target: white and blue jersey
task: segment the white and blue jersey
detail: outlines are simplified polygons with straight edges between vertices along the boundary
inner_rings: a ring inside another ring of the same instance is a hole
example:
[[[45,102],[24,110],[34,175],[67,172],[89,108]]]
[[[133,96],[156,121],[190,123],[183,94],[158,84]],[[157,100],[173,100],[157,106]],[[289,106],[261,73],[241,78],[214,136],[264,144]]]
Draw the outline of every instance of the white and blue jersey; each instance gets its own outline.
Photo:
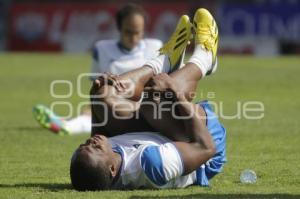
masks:
[[[138,45],[131,50],[127,50],[122,46],[118,40],[103,40],[96,42],[93,51],[93,58],[92,73],[103,73],[108,72],[117,75],[136,69],[142,66],[150,59],[154,58],[158,56],[159,52],[158,50],[162,47],[162,41],[155,39],[142,39],[138,44]]]
[[[205,186],[209,185],[209,179],[221,171],[223,166],[226,161],[225,146],[226,132],[225,130],[216,117],[207,101],[205,101],[198,104],[203,107],[207,115],[207,127],[213,138],[216,146],[217,152],[211,159],[201,166],[195,171],[187,175],[183,175],[184,167],[180,154],[175,145],[167,138],[154,132],[146,132],[130,133],[109,138],[115,152],[118,152],[122,158],[122,164],[117,181],[114,184],[112,188],[119,189],[157,188],[182,188],[194,184]]]

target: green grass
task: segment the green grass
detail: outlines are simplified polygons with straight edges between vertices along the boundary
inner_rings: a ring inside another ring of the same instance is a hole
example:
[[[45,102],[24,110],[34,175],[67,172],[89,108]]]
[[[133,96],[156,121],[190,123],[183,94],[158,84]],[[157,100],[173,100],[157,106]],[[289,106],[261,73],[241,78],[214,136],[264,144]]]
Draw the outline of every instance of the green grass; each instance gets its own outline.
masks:
[[[219,70],[216,74],[201,81],[199,85],[198,98],[206,98],[208,92],[214,92],[215,96],[214,101],[223,102],[225,115],[233,115],[237,110],[237,102],[245,103],[247,101],[261,101],[265,108],[265,117],[260,120],[248,120],[243,117],[239,119],[222,120],[227,130],[227,151],[228,161],[222,174],[215,177],[208,188],[193,186],[185,189],[169,190],[110,191],[102,192],[88,192],[82,193],[74,191],[70,186],[69,171],[69,163],[72,152],[89,135],[84,135],[65,137],[56,136],[39,127],[32,117],[31,108],[37,103],[42,103],[48,105],[55,101],[61,101],[50,96],[49,91],[51,81],[58,79],[69,80],[75,83],[78,74],[89,71],[90,59],[88,55],[40,54],[0,54],[0,88],[1,94],[0,113],[0,198],[128,198],[175,197],[196,198],[300,198],[300,124],[299,120],[300,100],[300,77],[299,57],[260,58],[246,57],[219,57]],[[247,185],[239,183],[239,173],[246,168],[252,169],[258,174],[257,184]],[[76,95],[76,86],[73,87],[74,95],[68,99],[75,108],[80,101],[88,101]],[[58,87],[58,93],[64,94],[65,88]],[[88,89],[87,80],[84,85],[84,90]],[[66,109],[62,108],[58,112],[65,113]]]

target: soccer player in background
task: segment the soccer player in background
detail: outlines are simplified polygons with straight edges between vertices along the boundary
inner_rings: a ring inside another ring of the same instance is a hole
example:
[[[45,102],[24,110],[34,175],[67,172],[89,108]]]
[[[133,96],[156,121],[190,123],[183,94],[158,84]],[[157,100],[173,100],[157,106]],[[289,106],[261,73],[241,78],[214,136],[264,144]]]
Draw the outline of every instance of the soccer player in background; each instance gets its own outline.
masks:
[[[146,14],[142,7],[135,4],[130,3],[121,8],[116,15],[116,22],[117,28],[120,34],[120,39],[104,40],[96,42],[93,51],[93,63],[91,72],[95,74],[100,73],[110,73],[116,75],[135,69],[143,65],[148,60],[157,56],[158,55],[158,51],[162,46],[162,42],[157,39],[144,38],[144,29],[146,18]],[[57,134],[63,135],[66,134],[91,133],[91,116],[90,109],[83,110],[82,114],[69,120],[63,120],[49,109],[42,105],[38,105],[33,108],[33,113],[36,120],[44,127]],[[96,78],[93,75],[91,79]]]
[[[92,137],[83,144],[79,146],[72,156],[70,169],[71,181],[74,188],[81,191],[88,190],[153,188],[181,188],[194,184],[207,186],[211,178],[220,172],[226,160],[225,146],[226,142],[226,134],[225,130],[216,117],[207,101],[201,102],[196,104],[192,103],[190,94],[194,92],[199,80],[205,76],[215,71],[217,66],[217,58],[218,32],[216,23],[208,11],[204,9],[198,9],[193,20],[193,25],[195,32],[195,49],[187,64],[180,68],[174,68],[170,74],[158,73],[157,68],[164,63],[164,60],[173,56],[178,60],[182,53],[185,46],[175,42],[182,38],[180,32],[189,29],[190,23],[187,16],[182,16],[178,29],[164,48],[167,53],[149,61],[142,67],[118,76],[103,76],[95,80],[91,91],[91,95],[93,124]],[[119,116],[126,117],[137,110],[143,117],[124,119],[114,118],[112,112]],[[153,112],[161,108],[160,103],[165,103],[161,118],[155,118]],[[175,118],[173,113],[164,109],[170,107],[176,103],[175,113],[182,119]],[[109,117],[105,125],[97,126],[97,123],[101,123],[105,117]],[[107,105],[108,112],[103,111],[103,104]],[[156,92],[162,94],[158,97],[152,94]],[[134,84],[128,88],[127,82]],[[134,94],[131,96],[127,95],[128,91]],[[177,49],[180,53],[174,53]]]

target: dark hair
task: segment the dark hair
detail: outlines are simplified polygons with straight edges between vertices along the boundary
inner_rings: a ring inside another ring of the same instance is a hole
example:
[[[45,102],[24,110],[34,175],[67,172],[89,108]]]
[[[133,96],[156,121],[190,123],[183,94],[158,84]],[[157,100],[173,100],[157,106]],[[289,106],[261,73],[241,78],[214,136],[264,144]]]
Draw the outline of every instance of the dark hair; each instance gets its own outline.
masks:
[[[77,190],[80,191],[88,191],[105,190],[109,189],[112,182],[112,178],[109,169],[103,163],[99,162],[95,163],[88,155],[76,151],[72,158],[70,168],[70,174],[72,186]]]
[[[116,22],[118,30],[121,30],[123,20],[128,16],[135,14],[139,14],[144,17],[144,19],[146,18],[146,14],[144,10],[141,6],[138,5],[133,3],[128,3],[130,4],[127,4],[120,9],[118,11],[116,14]]]

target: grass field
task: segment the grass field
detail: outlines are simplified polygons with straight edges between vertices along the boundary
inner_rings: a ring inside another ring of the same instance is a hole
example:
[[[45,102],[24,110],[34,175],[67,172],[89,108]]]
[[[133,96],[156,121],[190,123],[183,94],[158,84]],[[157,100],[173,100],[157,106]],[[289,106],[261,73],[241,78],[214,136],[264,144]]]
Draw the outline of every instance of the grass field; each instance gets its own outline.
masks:
[[[0,88],[1,94],[0,113],[0,198],[136,198],[150,198],[154,197],[173,198],[293,198],[300,198],[300,87],[300,73],[299,58],[295,57],[264,58],[242,57],[219,57],[219,70],[216,75],[207,78],[199,83],[198,98],[206,98],[209,91],[215,94],[214,102],[222,102],[224,106],[223,111],[224,115],[234,115],[237,110],[237,102],[244,103],[248,101],[260,101],[265,105],[264,118],[259,120],[248,120],[243,117],[234,119],[221,119],[227,129],[227,153],[228,161],[223,172],[211,181],[211,186],[206,188],[194,186],[185,189],[169,190],[108,191],[102,192],[75,192],[70,185],[69,172],[69,164],[71,155],[74,150],[88,135],[60,137],[52,134],[41,128],[33,119],[31,111],[32,106],[38,103],[49,105],[53,102],[65,100],[71,102],[75,108],[78,103],[87,100],[79,97],[76,93],[76,84],[73,89],[73,96],[67,99],[56,99],[50,96],[49,90],[51,81],[56,80],[69,80],[76,83],[76,78],[81,72],[89,72],[90,58],[86,55],[32,54],[0,54]],[[254,170],[258,176],[257,184],[247,185],[239,183],[239,175],[241,171],[248,168]],[[67,88],[58,88],[58,92],[64,92]],[[89,86],[85,84],[82,90],[87,90]],[[62,107],[61,114],[67,111]]]

